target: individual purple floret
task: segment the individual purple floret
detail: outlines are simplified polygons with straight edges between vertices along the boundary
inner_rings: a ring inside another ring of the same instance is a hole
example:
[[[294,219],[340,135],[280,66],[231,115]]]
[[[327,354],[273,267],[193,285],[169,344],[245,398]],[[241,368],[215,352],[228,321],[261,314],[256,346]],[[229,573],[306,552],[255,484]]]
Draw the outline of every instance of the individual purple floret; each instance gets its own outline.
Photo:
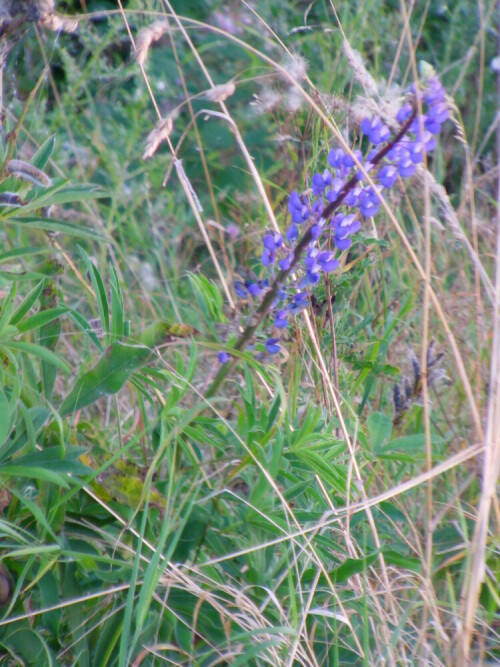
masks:
[[[218,359],[221,364],[224,364],[228,362],[230,358],[230,356],[227,352],[223,351],[222,351],[217,354]]]
[[[240,281],[235,281],[234,286],[235,291],[237,295],[241,298],[246,298],[247,296],[247,291],[245,285]]]
[[[391,188],[394,184],[397,179],[398,173],[397,168],[393,165],[386,165],[382,167],[379,173],[379,180],[382,186],[386,188]]]
[[[287,310],[279,310],[276,314],[275,318],[274,319],[274,326],[279,329],[288,327],[288,322],[287,318],[289,314]]]
[[[374,145],[378,145],[385,142],[390,138],[391,134],[389,129],[378,116],[372,120],[364,119],[361,124],[361,128],[364,134],[367,135],[370,141]]]
[[[296,315],[309,306],[309,294],[304,292],[297,292],[293,297],[287,307],[288,311],[293,315]]]
[[[263,266],[269,266],[275,263],[276,259],[276,250],[280,248],[283,244],[283,239],[281,235],[277,233],[269,233],[264,236],[263,240],[264,250],[261,259]]]
[[[308,220],[309,216],[309,208],[303,201],[299,194],[295,190],[291,195],[289,200],[288,209],[292,217],[292,221],[297,224],[302,224]]]
[[[281,347],[280,345],[279,338],[269,338],[265,343],[265,347],[266,349],[269,354],[276,354],[280,351]]]
[[[332,183],[332,177],[331,173],[326,169],[322,174],[314,174],[312,181],[312,186],[313,194],[317,196],[322,195],[326,187]]]

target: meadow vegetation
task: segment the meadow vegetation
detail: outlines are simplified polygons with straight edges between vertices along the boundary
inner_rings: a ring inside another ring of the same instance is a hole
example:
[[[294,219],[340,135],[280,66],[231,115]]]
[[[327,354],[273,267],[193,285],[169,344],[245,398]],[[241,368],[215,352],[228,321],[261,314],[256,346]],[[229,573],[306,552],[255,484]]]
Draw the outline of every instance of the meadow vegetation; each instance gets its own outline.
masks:
[[[3,0],[0,13],[0,665],[110,667],[173,665],[193,666],[494,665],[500,662],[499,506],[495,492],[500,464],[500,247],[498,131],[498,9],[495,0],[264,1],[185,0]]]

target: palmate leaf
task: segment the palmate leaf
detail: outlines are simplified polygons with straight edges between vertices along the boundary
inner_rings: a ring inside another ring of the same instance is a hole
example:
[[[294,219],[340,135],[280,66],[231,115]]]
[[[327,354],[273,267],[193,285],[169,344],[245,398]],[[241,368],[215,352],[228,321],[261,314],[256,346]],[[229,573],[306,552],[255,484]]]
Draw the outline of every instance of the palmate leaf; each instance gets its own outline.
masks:
[[[94,367],[80,376],[77,380],[74,387],[63,403],[59,411],[62,417],[89,405],[103,396],[115,394],[120,390],[133,372],[141,368],[152,358],[153,348],[171,337],[187,337],[195,333],[194,328],[187,325],[177,324],[171,324],[165,321],[159,321],[144,330],[137,342],[132,342],[129,338],[125,341],[118,341],[109,346]]]

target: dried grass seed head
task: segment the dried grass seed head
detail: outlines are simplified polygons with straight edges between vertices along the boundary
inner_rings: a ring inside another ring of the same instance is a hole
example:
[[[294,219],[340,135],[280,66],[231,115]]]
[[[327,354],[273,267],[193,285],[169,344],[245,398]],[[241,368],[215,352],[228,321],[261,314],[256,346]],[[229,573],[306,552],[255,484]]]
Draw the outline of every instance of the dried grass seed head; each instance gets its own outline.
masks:
[[[159,20],[147,27],[143,28],[139,31],[136,43],[136,60],[140,66],[144,66],[148,56],[149,50],[152,44],[160,40],[167,31],[168,27],[167,23],[163,20]]]
[[[149,159],[154,155],[161,144],[168,139],[173,129],[173,120],[170,116],[157,122],[155,127],[148,135],[146,139],[145,149],[143,155],[143,160]]]

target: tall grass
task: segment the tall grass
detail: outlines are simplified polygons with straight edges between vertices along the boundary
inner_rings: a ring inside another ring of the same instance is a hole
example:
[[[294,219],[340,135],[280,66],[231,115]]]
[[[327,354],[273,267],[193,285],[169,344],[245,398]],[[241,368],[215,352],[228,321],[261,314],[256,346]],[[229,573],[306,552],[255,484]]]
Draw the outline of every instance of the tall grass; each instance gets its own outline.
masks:
[[[75,0],[68,2],[7,3],[2,31],[2,157],[0,171],[0,665],[29,665],[494,665],[500,660],[497,480],[500,462],[499,335],[498,103],[496,2],[462,0],[446,5],[368,0],[357,3],[136,2]],[[238,284],[268,277],[260,261],[263,234],[287,229],[289,193],[307,191],[314,173],[324,171],[331,148],[365,148],[359,128],[363,118],[378,115],[391,124],[404,93],[431,66],[446,88],[451,116],[432,151],[412,179],[400,179],[384,196],[379,214],[364,222],[337,270],[323,276],[307,306],[284,330],[278,355],[266,352],[268,308],[238,294]]]

